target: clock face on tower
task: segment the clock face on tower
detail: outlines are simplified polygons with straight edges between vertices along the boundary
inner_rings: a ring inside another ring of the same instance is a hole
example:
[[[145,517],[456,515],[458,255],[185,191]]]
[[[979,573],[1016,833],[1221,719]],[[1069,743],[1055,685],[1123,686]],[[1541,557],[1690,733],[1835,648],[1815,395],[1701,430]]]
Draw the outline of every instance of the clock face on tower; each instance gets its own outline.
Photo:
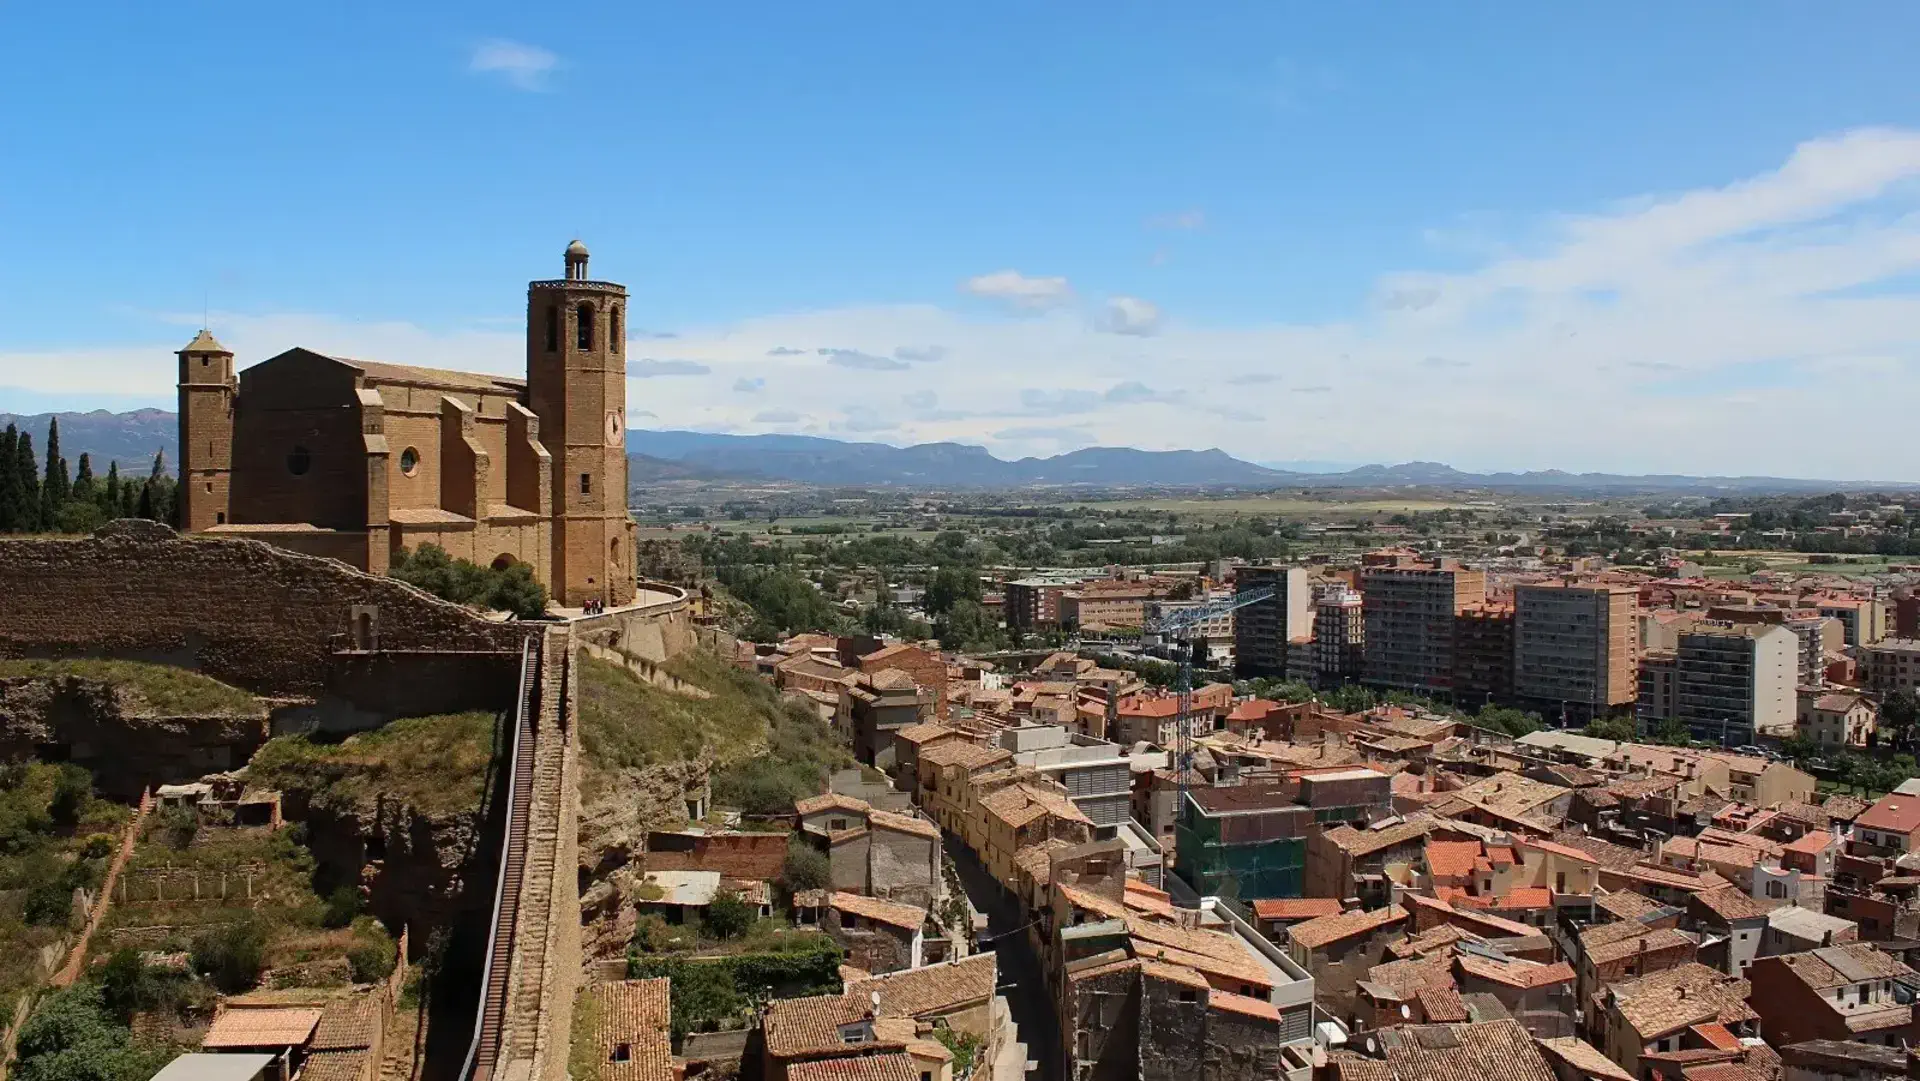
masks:
[[[608,410],[606,421],[606,437],[609,444],[618,445],[623,442],[624,428],[622,410]]]

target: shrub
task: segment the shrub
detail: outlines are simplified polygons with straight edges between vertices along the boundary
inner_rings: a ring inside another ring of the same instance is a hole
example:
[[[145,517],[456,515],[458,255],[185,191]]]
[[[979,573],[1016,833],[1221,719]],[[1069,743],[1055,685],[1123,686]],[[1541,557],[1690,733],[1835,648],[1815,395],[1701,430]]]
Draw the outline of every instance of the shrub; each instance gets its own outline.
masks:
[[[190,962],[194,970],[206,977],[219,989],[230,994],[250,990],[258,984],[266,942],[265,930],[256,919],[248,919],[206,931],[195,938],[190,949]]]
[[[28,923],[39,926],[68,927],[72,923],[73,907],[72,888],[59,881],[47,881],[34,885],[29,889],[23,908],[23,916]]]
[[[466,559],[455,559],[437,545],[423,544],[415,549],[401,551],[389,570],[390,575],[442,598],[458,603],[509,611],[522,618],[537,618],[544,615],[548,598],[545,588],[533,579],[531,569],[526,564],[514,563],[503,569],[484,567]]]
[[[708,907],[705,923],[711,934],[718,939],[731,939],[743,934],[750,928],[757,917],[756,909],[743,899],[737,891],[724,890],[717,893]]]
[[[49,817],[57,824],[70,826],[77,822],[83,809],[92,797],[92,778],[86,769],[70,763],[62,763],[54,776],[53,790],[48,810]]]
[[[831,865],[827,855],[797,839],[790,842],[783,870],[784,881],[788,889],[793,892],[828,888],[831,882]]]
[[[674,938],[671,928],[660,915],[652,913],[648,913],[637,918],[631,941],[633,949],[646,953],[656,953],[671,948]]]
[[[199,821],[197,812],[192,807],[172,807],[163,812],[158,821],[158,826],[168,846],[183,852],[191,846],[198,833]]]
[[[84,984],[47,995],[22,1027],[17,1042],[17,1072],[11,1075],[21,1081],[127,1081],[149,1077],[172,1055],[172,1051],[154,1051],[133,1047],[129,1030],[112,1019],[98,987]]]
[[[91,834],[85,841],[80,851],[80,858],[88,860],[103,860],[110,856],[114,850],[114,838],[107,834]]]
[[[139,950],[124,946],[112,953],[103,969],[100,981],[103,1003],[110,1012],[124,1023],[137,1011],[149,1008],[158,1001],[158,980],[146,965]]]
[[[349,926],[360,912],[360,898],[357,890],[349,885],[341,885],[327,895],[321,921],[323,926],[330,928],[339,928]]]
[[[355,983],[373,983],[384,979],[392,973],[397,963],[397,947],[390,937],[376,928],[377,938],[370,938],[351,948],[346,955]]]

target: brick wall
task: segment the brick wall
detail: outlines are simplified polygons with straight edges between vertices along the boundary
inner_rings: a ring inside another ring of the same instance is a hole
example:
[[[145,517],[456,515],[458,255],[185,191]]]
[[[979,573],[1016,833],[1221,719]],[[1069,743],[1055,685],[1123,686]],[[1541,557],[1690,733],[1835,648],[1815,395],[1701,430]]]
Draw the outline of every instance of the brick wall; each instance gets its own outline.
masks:
[[[472,708],[494,709],[511,699],[524,625],[493,622],[394,580],[365,574],[332,560],[294,553],[256,541],[177,534],[154,523],[122,520],[84,539],[0,539],[0,595],[6,598],[7,618],[0,622],[0,656],[110,656],[149,660],[191,668],[258,693],[342,698],[384,716]]]

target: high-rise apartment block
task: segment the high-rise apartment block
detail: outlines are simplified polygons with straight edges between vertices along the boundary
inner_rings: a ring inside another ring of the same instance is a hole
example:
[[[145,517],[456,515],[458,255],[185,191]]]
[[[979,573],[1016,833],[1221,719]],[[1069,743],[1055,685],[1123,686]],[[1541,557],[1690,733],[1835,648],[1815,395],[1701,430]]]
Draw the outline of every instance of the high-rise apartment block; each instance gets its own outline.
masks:
[[[1797,715],[1796,687],[1801,641],[1789,628],[1774,624],[1738,624],[1705,620],[1681,634],[1674,654],[1649,657],[1643,670],[1642,692],[1639,710],[1643,723],[1675,718],[1686,724],[1695,738],[1728,747],[1752,744],[1759,735],[1786,737],[1794,734]]]
[[[1365,681],[1376,686],[1425,693],[1451,693],[1454,683],[1454,642],[1456,617],[1471,605],[1485,601],[1485,571],[1463,568],[1455,559],[1424,563],[1401,559],[1394,565],[1374,565],[1363,570],[1361,582],[1365,628]]]
[[[1466,606],[1455,618],[1454,630],[1453,693],[1456,704],[1468,707],[1511,699],[1513,692],[1515,613],[1511,605],[1485,602]]]
[[[1582,717],[1592,717],[1633,705],[1638,695],[1637,646],[1637,590],[1630,586],[1549,582],[1518,585],[1514,595],[1514,694],[1543,709],[1559,708]]]
[[[1361,678],[1364,662],[1365,627],[1362,595],[1342,583],[1322,589],[1316,596],[1313,626],[1314,660],[1312,679],[1318,686],[1334,686]]]
[[[1288,672],[1288,655],[1290,642],[1311,637],[1313,616],[1312,597],[1306,569],[1299,567],[1251,565],[1236,569],[1235,577],[1236,594],[1245,594],[1269,586],[1275,591],[1272,597],[1235,611],[1235,672],[1243,678],[1258,676],[1282,678],[1307,674]]]
[[[1060,625],[1061,594],[1079,586],[1086,579],[1081,576],[1055,575],[1036,575],[1007,583],[1004,594],[1004,617],[1010,630],[1020,634],[1057,629]]]

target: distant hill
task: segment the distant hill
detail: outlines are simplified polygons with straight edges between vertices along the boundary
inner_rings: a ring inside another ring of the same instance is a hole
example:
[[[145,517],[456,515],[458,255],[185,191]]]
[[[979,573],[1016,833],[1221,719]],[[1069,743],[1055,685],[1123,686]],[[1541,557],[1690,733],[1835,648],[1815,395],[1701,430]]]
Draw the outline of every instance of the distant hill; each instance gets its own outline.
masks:
[[[734,435],[668,430],[632,430],[627,433],[631,483],[739,479],[777,480],[825,486],[853,485],[945,488],[1094,487],[1368,488],[1423,487],[1501,491],[1634,492],[1782,492],[1920,488],[1920,484],[1742,476],[1579,474],[1556,470],[1480,474],[1433,462],[1365,465],[1340,471],[1274,468],[1237,459],[1220,450],[1147,451],[1124,447],[1088,448],[1048,457],[1001,460],[979,445],[932,443],[905,447],[792,435]],[[156,451],[164,452],[170,471],[177,461],[175,413],[147,408],[125,413],[99,411],[28,415],[0,414],[0,427],[12,422],[33,434],[36,453],[43,453],[48,420],[59,416],[63,454],[74,464],[83,450],[93,456],[97,473],[117,459],[123,470],[144,472]]]
[[[43,456],[50,420],[58,417],[62,455],[76,468],[81,452],[89,453],[95,473],[104,475],[110,462],[118,461],[123,473],[146,474],[157,451],[164,454],[168,471],[174,471],[178,460],[176,413],[153,408],[121,413],[105,411],[44,413],[25,415],[0,412],[0,430],[10,423],[32,435],[35,456]]]

